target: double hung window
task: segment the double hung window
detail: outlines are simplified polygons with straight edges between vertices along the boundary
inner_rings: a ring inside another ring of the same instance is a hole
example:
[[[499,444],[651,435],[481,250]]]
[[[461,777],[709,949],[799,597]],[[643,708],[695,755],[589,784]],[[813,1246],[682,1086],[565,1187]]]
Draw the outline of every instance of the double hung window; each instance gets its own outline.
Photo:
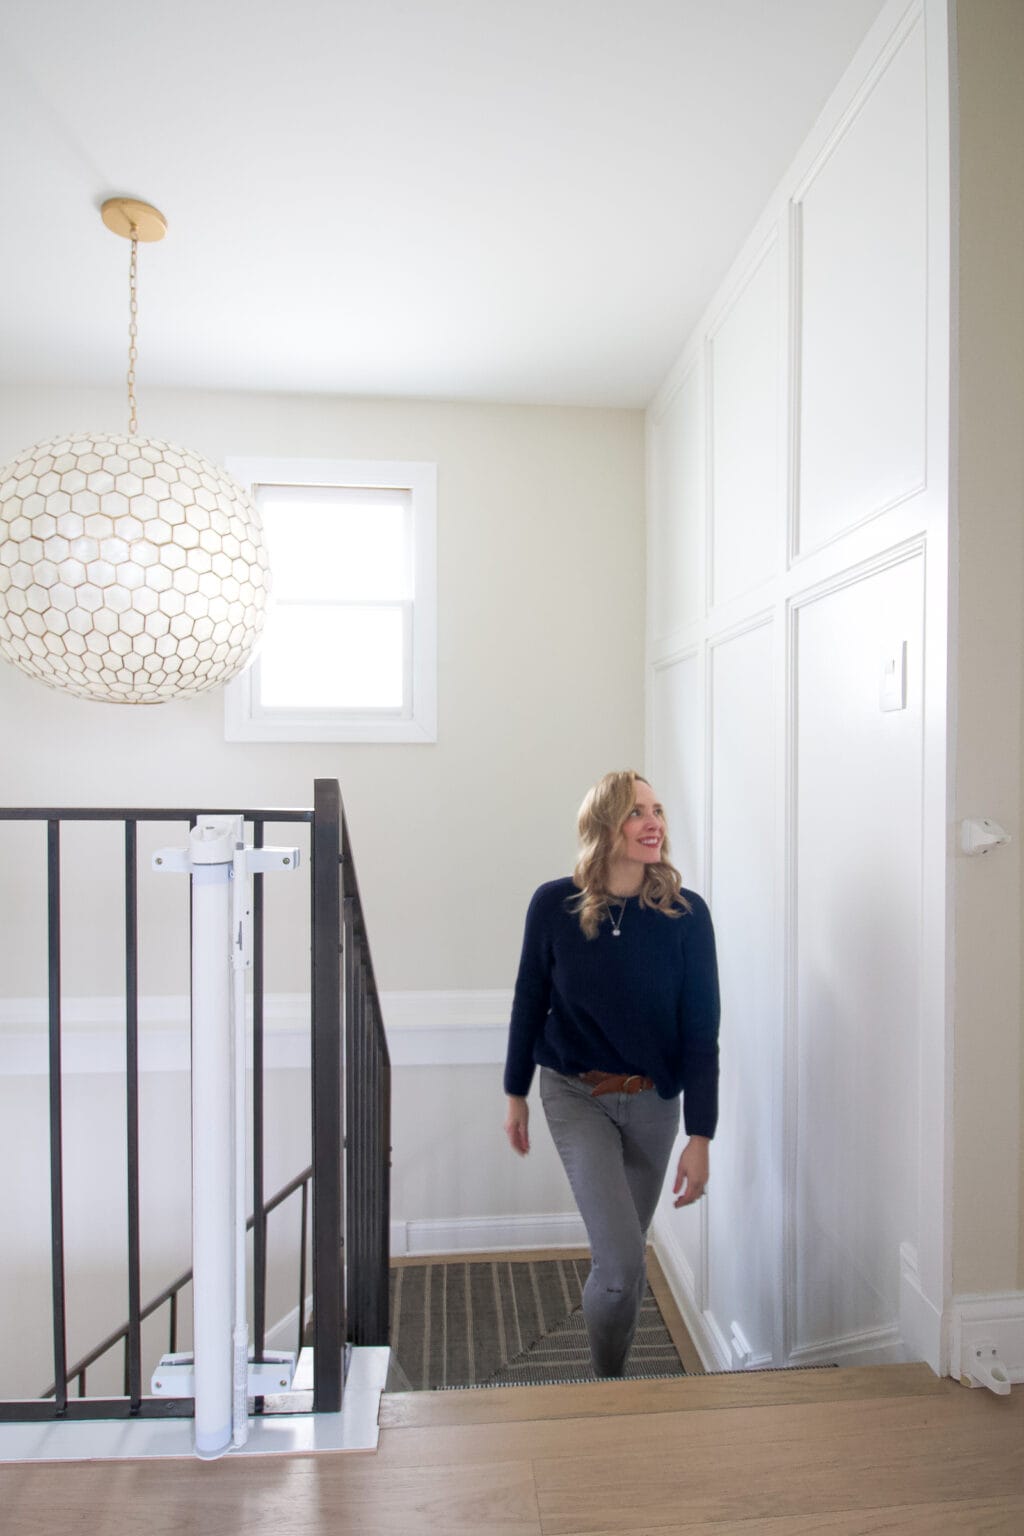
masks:
[[[226,689],[225,717],[228,740],[427,742],[436,740],[436,466],[422,463],[345,461],[233,460],[227,467],[252,493],[262,516],[272,575],[272,601],[264,636],[255,662]]]

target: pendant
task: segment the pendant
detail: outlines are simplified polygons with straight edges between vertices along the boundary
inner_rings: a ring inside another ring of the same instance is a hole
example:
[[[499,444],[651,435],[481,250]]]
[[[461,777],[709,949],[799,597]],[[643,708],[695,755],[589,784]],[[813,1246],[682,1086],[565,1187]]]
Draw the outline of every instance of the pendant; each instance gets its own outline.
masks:
[[[612,930],[612,936],[619,937],[621,932],[620,928],[614,927]]]

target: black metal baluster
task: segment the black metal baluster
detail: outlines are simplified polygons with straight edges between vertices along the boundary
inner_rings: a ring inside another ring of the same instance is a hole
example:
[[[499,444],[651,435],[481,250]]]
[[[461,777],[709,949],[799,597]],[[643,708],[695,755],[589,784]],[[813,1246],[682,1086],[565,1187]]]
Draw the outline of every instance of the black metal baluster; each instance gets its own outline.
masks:
[[[366,1163],[365,1135],[367,1104],[364,999],[364,968],[361,955],[361,942],[355,927],[354,903],[349,897],[346,901],[346,937],[352,933],[352,963],[346,970],[346,1099],[348,1220],[346,1230],[348,1295],[349,1299],[348,1336],[350,1342],[359,1346],[364,1342],[365,1322],[365,1271]]]
[[[378,1033],[382,1078],[380,1114],[381,1118],[378,1159],[379,1177],[381,1181],[380,1222],[378,1237],[378,1300],[380,1308],[380,1325],[375,1343],[386,1346],[390,1341],[390,1192],[391,1148],[391,1081],[390,1060],[382,1016],[379,1020]]]
[[[372,1128],[375,1107],[373,1097],[371,1044],[370,1040],[365,938],[360,948],[359,991],[360,1079],[363,1085],[361,1096],[364,1100],[359,1138],[360,1176],[360,1286],[361,1294],[359,1343],[370,1343],[368,1325],[371,1304],[370,1233],[373,1216]]]
[[[308,1182],[303,1182],[301,1189],[299,1296],[299,1320],[297,1350],[301,1351],[304,1342],[307,1271],[306,1253],[308,1222]]]
[[[51,1210],[51,1263],[55,1414],[63,1417],[67,1407],[66,1309],[63,1198],[61,1034],[60,822],[52,819],[47,822],[48,958],[50,1186]]]
[[[125,819],[125,966],[126,1036],[127,1206],[128,1280],[129,1321],[126,1342],[126,1391],[132,1414],[138,1413],[142,1397],[141,1332],[139,1115],[138,992],[137,845],[137,825],[132,819]]]
[[[168,1353],[173,1353],[177,1352],[178,1320],[178,1294],[176,1290],[170,1297]]]
[[[357,941],[355,931],[355,898],[349,893],[347,882],[343,903],[342,942],[344,1017],[344,1096],[345,1124],[344,1153],[345,1199],[344,1262],[346,1340],[353,1343],[358,1321],[358,1274],[359,1254],[357,1225],[359,1206],[359,1193],[357,1184],[359,1107],[357,1095],[359,1062],[357,1021]]]
[[[341,811],[338,781],[317,779],[314,786],[314,817],[311,837],[312,891],[312,919],[313,1213],[314,1412],[335,1412],[341,1408],[344,1319],[342,1255],[343,1218],[341,1085],[342,1077],[341,1012],[339,990]]]

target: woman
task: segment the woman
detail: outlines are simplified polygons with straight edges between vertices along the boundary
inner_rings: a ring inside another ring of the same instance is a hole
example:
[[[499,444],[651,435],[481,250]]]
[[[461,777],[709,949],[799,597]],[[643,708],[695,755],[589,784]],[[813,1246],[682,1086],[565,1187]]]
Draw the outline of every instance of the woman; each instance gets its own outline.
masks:
[[[508,1104],[505,1130],[511,1147],[522,1156],[529,1151],[527,1098],[536,1065],[540,1067],[540,1097],[588,1234],[593,1265],[584,1290],[583,1305],[594,1371],[599,1376],[622,1376],[646,1287],[645,1243],[678,1130],[681,1092],[688,1139],[679,1159],[674,1186],[676,1208],[701,1197],[709,1177],[709,1146],[717,1121],[719,995],[713,930],[707,907],[698,895],[681,889],[680,875],[669,862],[664,813],[647,781],[633,771],[607,773],[589,792],[579,812],[579,856],[573,876],[543,884],[530,901],[512,1012],[504,1081]]]

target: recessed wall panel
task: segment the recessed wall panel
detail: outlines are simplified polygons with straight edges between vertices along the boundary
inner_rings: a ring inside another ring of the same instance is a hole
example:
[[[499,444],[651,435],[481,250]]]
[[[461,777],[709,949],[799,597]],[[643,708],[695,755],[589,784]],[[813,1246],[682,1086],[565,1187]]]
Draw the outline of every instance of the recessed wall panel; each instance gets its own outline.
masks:
[[[705,464],[703,391],[700,370],[695,365],[652,430],[650,553],[650,624],[654,647],[703,615],[705,604]]]
[[[713,605],[725,602],[766,581],[777,569],[779,542],[779,402],[780,394],[778,246],[774,239],[711,338],[709,372],[711,432],[711,580]]]
[[[650,777],[666,809],[672,860],[682,873],[683,885],[700,890],[703,886],[704,798],[703,651],[693,651],[654,670],[650,695],[652,717]],[[703,1272],[702,1209],[700,1203],[684,1210],[670,1212],[674,1235],[693,1276],[699,1305],[703,1305]]]
[[[927,245],[925,63],[923,25],[918,21],[798,200],[795,229],[799,283],[799,429],[797,527],[797,551],[813,549],[921,487],[925,474]]]
[[[703,879],[704,775],[703,691],[701,674],[702,653],[695,650],[671,662],[654,668],[651,696],[652,720],[652,752],[651,771],[655,788],[666,809],[673,861],[682,872],[684,884],[694,885]]]
[[[921,895],[923,557],[918,556],[855,581],[799,609],[797,620],[795,1026],[794,1053],[796,1114],[790,1150],[795,1170],[791,1313],[798,1350],[899,1325],[899,1244],[917,1241],[916,1183]],[[883,690],[895,701],[889,663],[901,667],[905,647],[905,708],[883,708]]]
[[[778,902],[775,885],[775,821],[773,627],[766,623],[711,650],[711,903],[718,941],[722,1002],[720,1131],[711,1148],[712,1176],[708,1201],[709,1241],[709,1308],[726,1339],[736,1323],[758,1361],[772,1358],[778,1215],[778,1151],[773,1127],[779,1078],[780,1018],[777,963]]]

